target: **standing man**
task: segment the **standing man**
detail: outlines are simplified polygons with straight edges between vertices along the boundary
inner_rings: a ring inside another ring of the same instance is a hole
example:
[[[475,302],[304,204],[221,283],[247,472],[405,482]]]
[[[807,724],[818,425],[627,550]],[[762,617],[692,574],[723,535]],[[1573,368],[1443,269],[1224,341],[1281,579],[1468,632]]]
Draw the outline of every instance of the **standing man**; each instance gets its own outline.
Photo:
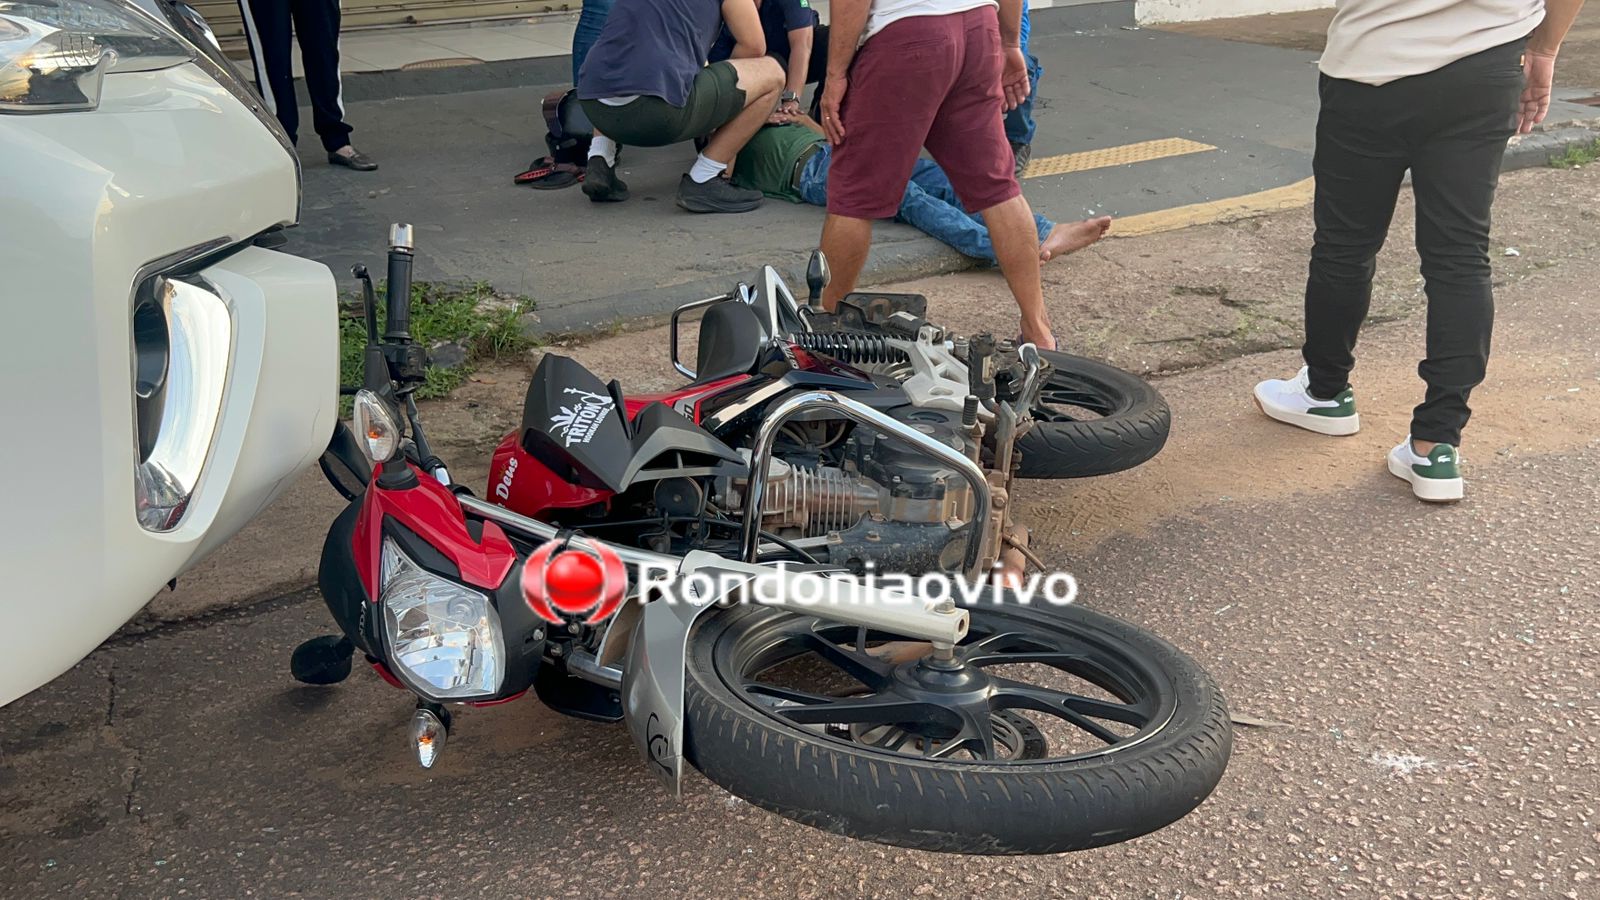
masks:
[[[817,13],[810,7],[810,0],[755,0],[768,54],[784,68],[786,77],[778,108],[769,123],[780,124],[779,117],[798,115],[801,111],[800,97],[808,83],[817,82],[825,71],[826,49],[826,27],[819,26]],[[713,63],[731,58],[737,42],[725,24],[708,57]]]
[[[920,151],[925,147],[948,176],[963,207],[980,213],[989,231],[997,260],[1021,311],[1021,337],[1045,349],[1056,349],[1040,285],[1039,239],[1032,211],[1020,192],[1002,116],[1029,94],[1029,80],[1019,35],[1021,0],[832,0],[827,80],[822,103],[823,127],[834,151],[822,245],[835,275],[822,298],[830,311],[854,288],[870,249],[872,221],[896,215]]]
[[[314,128],[323,143],[330,163],[359,171],[377,170],[379,164],[353,147],[349,139],[352,128],[345,123],[339,60],[340,7],[338,0],[239,0],[257,84],[268,108],[278,119],[293,142],[298,139],[299,114],[291,63],[291,40],[298,36],[305,76],[305,84],[312,103]]]
[[[668,146],[710,134],[710,139],[678,187],[677,205],[696,213],[738,213],[758,208],[763,198],[760,192],[736,188],[721,176],[741,148],[775,110],[785,75],[777,63],[768,57],[754,0],[616,0],[597,41],[590,49],[579,74],[577,96],[596,131],[623,145],[651,147]],[[592,143],[583,190],[595,202],[626,200],[629,190],[615,174],[615,158],[596,152]],[[724,19],[737,41],[731,60],[704,65],[707,53]]]
[[[1321,103],[1314,158],[1316,227],[1305,300],[1304,368],[1293,379],[1264,381],[1255,387],[1256,404],[1271,418],[1325,435],[1351,435],[1360,427],[1349,379],[1357,336],[1368,311],[1376,256],[1385,241],[1403,176],[1410,169],[1416,208],[1416,241],[1428,300],[1426,356],[1417,369],[1428,390],[1413,414],[1409,435],[1388,454],[1387,467],[1425,501],[1455,501],[1465,494],[1457,447],[1470,414],[1467,397],[1485,376],[1493,316],[1489,240],[1492,203],[1507,139],[1542,122],[1549,108],[1556,56],[1584,0],[1339,0],[1321,63]]]

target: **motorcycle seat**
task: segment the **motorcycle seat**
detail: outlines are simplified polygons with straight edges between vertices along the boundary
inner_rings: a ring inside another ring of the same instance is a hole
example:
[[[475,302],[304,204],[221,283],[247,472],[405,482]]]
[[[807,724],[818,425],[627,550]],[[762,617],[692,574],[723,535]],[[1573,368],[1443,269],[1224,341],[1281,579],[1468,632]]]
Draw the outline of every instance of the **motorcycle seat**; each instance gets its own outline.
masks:
[[[748,304],[735,300],[727,300],[710,306],[701,318],[698,336],[695,385],[755,371],[760,358],[761,350],[769,337],[758,313]]]

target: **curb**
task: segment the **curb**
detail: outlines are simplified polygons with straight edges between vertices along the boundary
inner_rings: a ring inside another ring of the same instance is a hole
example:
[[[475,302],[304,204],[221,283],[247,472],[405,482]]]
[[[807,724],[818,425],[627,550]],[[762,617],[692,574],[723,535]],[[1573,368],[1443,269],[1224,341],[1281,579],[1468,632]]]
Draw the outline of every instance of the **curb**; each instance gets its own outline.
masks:
[[[739,283],[759,284],[761,269],[728,272],[675,284],[588,298],[576,298],[557,304],[540,303],[536,311],[539,321],[535,334],[542,339],[576,339],[620,329],[632,330],[664,324],[673,310],[684,303],[729,292]],[[899,240],[876,238],[859,281],[861,288],[953,273],[978,267],[982,263],[964,256],[931,237],[920,235]],[[775,252],[767,264],[773,266],[803,302],[805,286],[804,273],[810,250]]]
[[[1576,120],[1543,127],[1544,130],[1512,138],[1502,164],[1502,171],[1508,171],[1549,166],[1552,160],[1572,148],[1590,146],[1600,139],[1600,116],[1587,120]]]

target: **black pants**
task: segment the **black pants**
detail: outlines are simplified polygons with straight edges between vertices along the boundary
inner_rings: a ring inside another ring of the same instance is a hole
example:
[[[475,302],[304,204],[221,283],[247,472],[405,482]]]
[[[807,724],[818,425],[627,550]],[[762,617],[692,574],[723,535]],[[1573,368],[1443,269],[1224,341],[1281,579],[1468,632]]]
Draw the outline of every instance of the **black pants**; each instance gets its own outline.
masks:
[[[305,83],[312,105],[314,127],[326,150],[332,152],[349,144],[350,127],[345,123],[339,63],[340,0],[239,0],[258,87],[269,109],[274,113],[292,140],[298,138],[299,110],[293,82],[291,38],[298,36],[305,76]]]
[[[1410,433],[1418,440],[1457,444],[1470,415],[1468,396],[1485,376],[1493,317],[1489,239],[1492,204],[1506,142],[1514,131],[1524,79],[1521,63],[1522,40],[1457,61],[1433,72],[1377,86],[1322,76],[1314,161],[1316,230],[1305,300],[1306,340],[1303,350],[1313,396],[1330,399],[1347,386],[1357,336],[1369,309],[1376,255],[1384,244],[1405,171],[1411,170],[1416,209],[1416,241],[1428,300],[1426,357],[1417,370],[1427,386],[1424,402],[1415,408]]]

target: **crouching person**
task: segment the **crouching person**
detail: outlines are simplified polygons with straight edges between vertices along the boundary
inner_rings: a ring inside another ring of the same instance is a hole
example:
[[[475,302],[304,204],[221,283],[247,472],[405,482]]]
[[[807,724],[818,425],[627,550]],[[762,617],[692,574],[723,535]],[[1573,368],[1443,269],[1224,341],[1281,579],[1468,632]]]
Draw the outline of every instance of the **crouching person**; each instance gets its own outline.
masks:
[[[723,175],[742,147],[774,111],[786,77],[780,65],[767,56],[755,0],[616,0],[598,41],[591,48],[578,76],[578,98],[595,129],[619,144],[649,147],[666,146],[709,135],[709,141],[679,185],[677,205],[692,212],[744,213],[761,205],[762,193],[734,187]],[[595,202],[626,200],[629,192],[603,150],[589,157],[583,191]],[[725,19],[737,42],[732,59],[705,66],[703,62]]]

